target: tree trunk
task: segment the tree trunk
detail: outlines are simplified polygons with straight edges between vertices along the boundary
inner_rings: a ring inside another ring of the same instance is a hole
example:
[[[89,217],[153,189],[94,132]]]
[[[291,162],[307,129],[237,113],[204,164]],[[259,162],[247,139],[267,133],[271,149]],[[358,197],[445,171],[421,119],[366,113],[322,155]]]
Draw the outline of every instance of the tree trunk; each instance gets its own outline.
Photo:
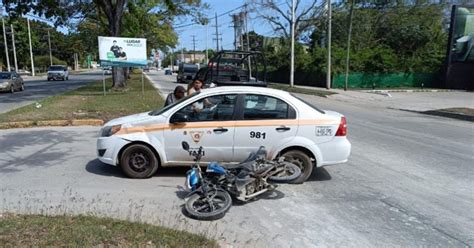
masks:
[[[107,17],[109,34],[114,37],[119,37],[121,33],[121,27],[124,8],[125,4],[126,4],[127,0],[94,0],[99,9],[103,11]],[[120,67],[114,67],[112,72],[113,88],[121,88],[125,87],[126,78],[124,74],[124,68]]]
[[[113,67],[112,76],[113,82],[112,87],[115,88],[124,88],[126,85],[126,78],[124,72],[124,68],[122,67]]]

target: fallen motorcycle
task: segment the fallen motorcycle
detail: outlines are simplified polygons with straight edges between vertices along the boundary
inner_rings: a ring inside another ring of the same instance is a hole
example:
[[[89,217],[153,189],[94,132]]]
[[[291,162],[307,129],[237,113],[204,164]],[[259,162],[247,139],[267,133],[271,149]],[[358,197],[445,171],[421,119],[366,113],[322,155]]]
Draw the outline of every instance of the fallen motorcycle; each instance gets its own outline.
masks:
[[[188,142],[182,142],[183,149],[189,152],[189,154],[195,157],[193,167],[187,172],[186,181],[186,187],[190,192],[186,198],[185,209],[191,218],[202,220],[213,220],[222,218],[232,205],[232,196],[236,199],[245,202],[251,200],[260,195],[277,187],[276,183],[285,183],[293,181],[301,175],[301,170],[297,165],[284,161],[284,157],[280,157],[278,160],[272,161],[266,159],[266,152],[264,147],[260,147],[258,151],[251,153],[247,159],[240,163],[235,165],[222,165],[216,162],[210,162],[204,174],[200,167],[200,161],[203,155],[203,148],[200,147],[196,150],[190,150]]]

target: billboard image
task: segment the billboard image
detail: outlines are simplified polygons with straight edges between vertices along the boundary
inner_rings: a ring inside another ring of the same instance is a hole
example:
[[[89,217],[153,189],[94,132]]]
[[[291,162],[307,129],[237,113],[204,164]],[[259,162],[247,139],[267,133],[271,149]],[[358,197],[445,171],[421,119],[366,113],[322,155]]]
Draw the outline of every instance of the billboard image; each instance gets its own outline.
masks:
[[[101,66],[113,66],[124,67],[143,66],[147,65],[146,43],[146,39],[138,38],[110,37],[106,37],[98,36],[99,52],[99,57]]]
[[[451,49],[451,62],[474,62],[474,7],[457,6],[454,10],[453,20],[454,26],[453,24],[452,37],[453,37]]]

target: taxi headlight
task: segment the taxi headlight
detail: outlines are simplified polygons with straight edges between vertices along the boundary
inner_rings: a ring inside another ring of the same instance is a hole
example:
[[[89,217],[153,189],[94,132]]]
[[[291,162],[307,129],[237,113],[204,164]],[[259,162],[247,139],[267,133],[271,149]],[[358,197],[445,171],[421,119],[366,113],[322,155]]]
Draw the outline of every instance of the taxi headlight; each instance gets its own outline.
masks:
[[[107,126],[102,129],[101,137],[108,137],[113,135],[121,130],[121,125],[116,125],[112,126]]]
[[[9,82],[8,84],[8,81],[4,81],[6,82],[0,82],[0,86],[8,86]]]

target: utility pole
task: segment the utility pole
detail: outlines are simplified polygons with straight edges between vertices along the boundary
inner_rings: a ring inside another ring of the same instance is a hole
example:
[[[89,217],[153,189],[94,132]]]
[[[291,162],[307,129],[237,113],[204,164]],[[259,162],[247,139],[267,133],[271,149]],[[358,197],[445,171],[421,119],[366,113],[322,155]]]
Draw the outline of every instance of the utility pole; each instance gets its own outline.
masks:
[[[206,43],[205,41],[206,45],[206,64],[210,63],[209,62],[208,53],[208,24],[206,24]]]
[[[12,35],[12,39],[13,49],[14,57],[15,71],[18,71],[18,67],[17,60],[16,51],[15,38],[14,33],[13,24],[10,25]]]
[[[5,25],[3,17],[3,13],[1,14],[2,20],[3,33],[4,39],[4,43],[6,56],[7,64],[7,68],[9,72],[11,71],[9,58],[9,54],[7,42],[5,27]]]
[[[218,22],[217,13],[215,13],[215,21],[216,35],[215,33],[216,37],[216,52],[220,51],[219,50],[219,37]]]
[[[291,9],[292,13],[291,24],[291,59],[290,78],[290,87],[294,87],[294,59],[295,33],[295,10],[296,0],[292,0],[292,4]]]
[[[195,50],[196,52],[195,45],[195,41],[196,43],[195,36],[196,35],[192,35],[193,47],[193,62],[194,64],[196,60],[195,59],[195,52],[196,54]]]
[[[233,25],[231,26],[234,30],[234,50],[238,50],[238,46],[240,46],[237,42],[238,28],[237,30],[238,26],[239,28],[238,23],[240,19],[240,14],[234,14],[230,15],[232,18]]]
[[[181,51],[181,63],[185,63],[184,53],[184,49],[182,46]]]
[[[347,91],[348,87],[349,66],[350,58],[350,48],[351,40],[352,26],[353,22],[354,0],[351,0],[351,3],[349,17],[348,39],[347,43],[347,47],[346,66],[346,70],[345,81],[344,90]]]
[[[327,77],[326,88],[329,89],[331,88],[331,45],[332,25],[332,11],[331,0],[327,0],[328,8],[328,48],[327,69]]]
[[[247,51],[250,51],[249,33],[248,31],[247,20],[247,4],[245,4],[244,20],[244,26],[246,35],[247,47]],[[248,61],[249,75],[249,79],[252,75],[252,69],[251,65],[250,56],[248,56]],[[258,78],[256,78],[256,81],[258,81]],[[258,75],[258,71],[257,69],[257,73]]]
[[[31,33],[30,24],[29,20],[27,17],[28,34],[29,38],[29,42],[30,54],[31,64],[32,76],[35,76],[35,72],[34,61],[32,50]]]
[[[173,57],[173,49],[171,49],[170,60],[171,69],[172,73],[173,71],[174,67],[173,69],[174,64]]]
[[[49,47],[50,61],[50,65],[51,65],[53,64],[52,59],[51,43],[50,38],[50,31],[48,28],[47,32],[48,30],[48,41]]]

